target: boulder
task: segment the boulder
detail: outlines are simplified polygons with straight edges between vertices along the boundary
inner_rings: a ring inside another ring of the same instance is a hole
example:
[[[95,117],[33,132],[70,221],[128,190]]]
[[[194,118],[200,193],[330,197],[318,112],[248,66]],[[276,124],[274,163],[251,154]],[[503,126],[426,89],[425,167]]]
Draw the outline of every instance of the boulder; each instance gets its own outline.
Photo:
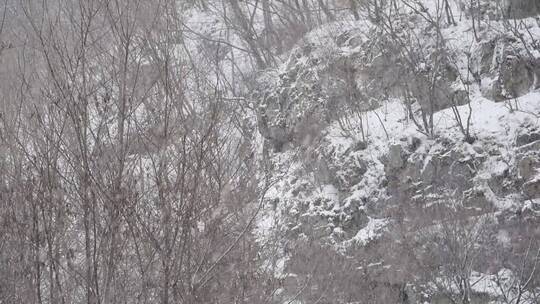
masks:
[[[500,96],[507,99],[516,98],[527,94],[532,89],[537,89],[536,79],[540,73],[540,63],[536,60],[525,58],[521,58],[518,56],[507,56],[501,64],[499,78],[501,92],[497,92],[496,98]]]
[[[523,192],[528,199],[533,199],[540,198],[540,174],[533,179],[527,182],[523,185]]]
[[[505,17],[515,19],[525,18],[535,16],[540,14],[540,2],[537,0],[504,0],[503,3],[504,13]]]
[[[343,191],[350,190],[350,186],[351,187],[359,183],[362,179],[364,175],[367,171],[367,166],[364,159],[363,161],[361,158],[355,157],[348,157],[346,161],[342,164],[341,164],[339,169],[335,173],[335,183],[338,189]]]
[[[538,142],[539,145],[540,143],[540,131],[533,131],[529,132],[524,132],[516,137],[516,146],[520,147],[526,145],[530,144],[534,142]]]
[[[522,145],[524,146],[519,146],[516,150],[517,153],[523,154],[529,152],[531,152],[540,151],[540,140],[537,140],[528,144]]]
[[[517,165],[518,165],[518,171],[519,177],[523,179],[524,180],[528,180],[534,176],[536,174],[537,168],[540,168],[540,156],[535,154],[530,154],[519,157]]]
[[[472,67],[477,81],[481,81],[481,91],[484,97],[497,102],[512,99],[522,96],[539,87],[540,85],[537,80],[540,76],[540,59],[532,58],[524,54],[524,46],[515,37],[509,36],[504,36],[495,38],[480,45],[474,54]]]
[[[406,159],[405,156],[405,152],[402,146],[397,144],[396,144],[389,146],[389,151],[388,155],[387,162],[388,169],[392,170],[399,169],[403,168]]]
[[[345,218],[340,221],[339,226],[343,228],[346,232],[352,236],[358,232],[361,229],[366,227],[369,221],[369,218],[365,211],[360,208],[356,203],[351,207],[346,209],[345,211],[347,215]]]
[[[491,20],[499,20],[504,18],[509,19],[519,19],[536,16],[536,15],[540,14],[540,3],[536,0],[488,0],[490,1],[474,2],[470,2],[474,5],[468,5],[468,2],[462,2],[462,7],[468,16],[480,14],[487,17]]]

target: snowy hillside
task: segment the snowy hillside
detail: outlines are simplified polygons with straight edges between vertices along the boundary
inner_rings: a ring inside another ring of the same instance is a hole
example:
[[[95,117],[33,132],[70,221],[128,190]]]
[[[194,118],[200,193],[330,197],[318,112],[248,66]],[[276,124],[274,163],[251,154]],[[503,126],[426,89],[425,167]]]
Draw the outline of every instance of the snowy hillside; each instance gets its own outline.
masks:
[[[3,0],[0,5],[0,304],[112,304],[116,303],[249,304],[540,304],[540,0],[144,0],[30,1]]]
[[[494,255],[508,254],[496,248],[519,248],[527,230],[536,235],[540,204],[539,180],[540,168],[540,118],[539,47],[540,27],[537,19],[503,20],[483,20],[479,29],[473,29],[471,16],[456,6],[452,8],[460,19],[450,24],[432,25],[439,13],[434,1],[421,4],[406,5],[403,12],[395,12],[397,29],[366,21],[346,21],[330,23],[312,31],[292,50],[288,60],[275,70],[264,72],[260,79],[259,131],[267,141],[273,175],[277,180],[267,195],[267,204],[258,224],[259,242],[266,243],[277,238],[281,240],[281,250],[271,256],[280,266],[278,275],[297,288],[314,274],[305,269],[306,258],[317,259],[325,249],[333,251],[347,260],[346,265],[358,270],[352,277],[363,275],[383,292],[404,287],[401,293],[441,304],[446,293],[456,294],[446,297],[457,301],[466,292],[480,296],[471,301],[504,301],[504,297],[516,299],[515,288],[521,274],[498,265]],[[428,252],[437,255],[455,254],[458,261],[472,264],[456,269],[439,255],[426,260],[424,265],[412,266]],[[437,245],[424,252],[417,248],[409,249],[403,243],[428,244],[436,240]],[[433,95],[432,99],[404,92],[403,84]],[[472,287],[467,291],[447,275],[454,273]],[[421,77],[434,77],[434,89],[422,88]],[[519,22],[515,32],[507,32],[506,22]],[[502,286],[496,271],[505,271],[507,285]],[[334,289],[346,283],[337,279],[326,287]],[[399,43],[414,36],[409,49]],[[462,247],[468,242],[477,242],[475,250]],[[532,293],[519,301],[534,303]],[[477,256],[461,261],[460,254],[473,254]],[[402,54],[387,53],[403,47]],[[430,269],[430,262],[445,265]],[[327,260],[329,269],[340,267]],[[442,49],[447,54],[437,59]]]

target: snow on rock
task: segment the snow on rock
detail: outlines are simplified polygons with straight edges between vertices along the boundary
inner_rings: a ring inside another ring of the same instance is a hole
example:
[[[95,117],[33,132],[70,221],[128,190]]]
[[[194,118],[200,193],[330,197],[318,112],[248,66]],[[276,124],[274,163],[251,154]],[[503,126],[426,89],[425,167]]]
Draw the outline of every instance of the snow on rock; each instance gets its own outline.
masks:
[[[375,239],[381,235],[384,228],[388,223],[388,219],[377,219],[369,218],[367,226],[358,231],[358,232],[350,241],[361,245],[365,245],[371,241]]]

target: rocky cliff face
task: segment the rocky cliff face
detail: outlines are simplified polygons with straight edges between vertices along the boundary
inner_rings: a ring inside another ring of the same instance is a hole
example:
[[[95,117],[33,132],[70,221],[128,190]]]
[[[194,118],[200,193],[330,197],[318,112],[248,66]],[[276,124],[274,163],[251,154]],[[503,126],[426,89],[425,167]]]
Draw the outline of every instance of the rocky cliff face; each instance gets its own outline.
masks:
[[[524,248],[524,238],[540,238],[540,119],[540,52],[538,47],[539,23],[533,18],[520,20],[521,26],[500,35],[506,21],[492,21],[491,26],[480,29],[475,39],[468,23],[446,26],[441,30],[445,43],[444,49],[449,55],[440,60],[431,35],[432,25],[413,15],[400,21],[418,34],[422,42],[412,47],[426,47],[415,71],[399,53],[399,39],[383,39],[378,26],[367,22],[337,23],[311,33],[293,50],[287,63],[277,70],[263,73],[257,94],[259,130],[265,141],[273,176],[279,179],[270,191],[267,208],[259,223],[262,238],[282,237],[283,251],[273,257],[283,263],[281,276],[298,284],[314,274],[306,270],[305,259],[311,255],[289,254],[295,249],[314,246],[335,252],[346,260],[339,263],[358,269],[354,274],[371,282],[372,290],[388,290],[409,304],[431,298],[435,304],[444,290],[459,293],[454,283],[442,284],[443,277],[453,270],[469,282],[474,275],[495,285],[495,275],[510,267],[498,260],[500,253]],[[462,260],[440,260],[438,254],[451,250],[444,246],[446,221],[462,223],[462,237],[482,248],[474,252],[479,260],[463,260],[474,266],[460,270],[445,268]],[[475,293],[473,302],[484,303],[501,298],[503,294],[486,285],[468,288]],[[535,2],[528,2],[531,8],[519,5],[520,16],[534,14]],[[425,245],[430,249],[410,251],[407,244],[421,247]],[[423,127],[431,119],[431,130]],[[410,88],[420,96],[410,96]],[[428,87],[426,79],[434,79]]]

